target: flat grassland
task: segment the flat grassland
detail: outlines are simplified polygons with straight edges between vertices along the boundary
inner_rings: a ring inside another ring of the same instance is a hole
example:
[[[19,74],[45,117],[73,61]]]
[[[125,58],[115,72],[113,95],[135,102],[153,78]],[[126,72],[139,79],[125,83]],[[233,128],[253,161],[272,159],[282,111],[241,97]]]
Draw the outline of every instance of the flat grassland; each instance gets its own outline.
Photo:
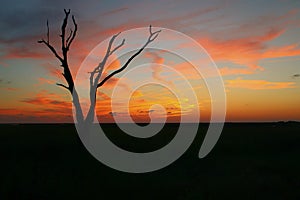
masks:
[[[208,124],[201,124],[196,138],[186,153],[170,166],[155,172],[140,174],[132,174],[116,171],[102,164],[90,155],[80,141],[75,128],[73,124],[0,124],[0,153],[1,159],[0,170],[0,199],[36,199],[40,200],[47,199],[157,199],[277,199],[300,199],[300,124],[295,122],[280,123],[227,123],[217,144],[209,155],[201,160],[197,157]],[[122,133],[115,124],[104,124],[103,128],[110,139],[116,144],[124,149],[137,152],[145,152],[159,149],[173,139],[179,124],[166,124],[163,130],[154,137],[147,139],[135,139]]]

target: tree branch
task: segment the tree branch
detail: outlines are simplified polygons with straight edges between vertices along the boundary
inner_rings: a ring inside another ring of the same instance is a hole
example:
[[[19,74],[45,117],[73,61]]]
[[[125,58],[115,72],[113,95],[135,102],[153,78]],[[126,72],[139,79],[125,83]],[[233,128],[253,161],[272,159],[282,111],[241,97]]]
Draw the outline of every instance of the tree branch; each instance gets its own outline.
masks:
[[[100,83],[97,84],[97,88],[101,87],[105,83],[112,77],[117,74],[121,72],[127,68],[131,61],[143,51],[147,45],[155,40],[158,36],[161,31],[162,30],[160,30],[153,32],[152,31],[152,27],[150,24],[149,29],[149,36],[145,44],[140,48],[138,52],[137,52],[128,59],[127,61],[120,69],[116,70],[103,79]]]
[[[65,32],[67,25],[68,19],[70,12],[70,8],[68,11],[65,9],[64,8],[65,16],[65,17],[62,24],[61,29],[61,36],[60,34],[62,46],[62,51],[64,52],[66,48],[65,39]]]
[[[62,62],[63,62],[63,58],[60,56],[58,54],[53,46],[48,42],[43,39],[41,40],[39,40],[38,43],[42,43],[46,45],[51,51],[55,56],[56,58]]]
[[[123,39],[121,44],[120,44],[112,50],[109,54],[110,55],[111,55],[117,50],[125,44],[125,39]]]
[[[57,86],[60,86],[68,90],[70,90],[70,88],[65,85],[60,83],[56,83]]]
[[[99,69],[100,67],[104,67],[108,58],[111,54],[111,48],[114,41],[121,32],[117,33],[119,34],[112,35],[114,36],[110,39],[109,44],[107,48],[106,54],[105,55],[102,61],[102,62],[99,63],[98,68],[97,66],[94,71],[97,71],[97,68]],[[120,48],[125,42],[125,39],[123,39],[123,42],[118,47],[114,48],[113,52],[114,50],[115,52],[116,48]]]
[[[76,115],[77,121],[83,123],[84,119],[81,107],[79,100],[79,97],[74,85],[74,81],[68,64],[68,53],[70,46],[74,39],[76,35],[77,29],[77,25],[74,16],[72,16],[72,20],[74,25],[74,31],[70,30],[70,33],[66,40],[66,30],[70,13],[70,9],[66,10],[65,8],[64,10],[65,15],[61,28],[61,35],[60,33],[61,41],[61,47],[62,55],[59,55],[54,47],[50,44],[50,41],[49,24],[47,19],[47,42],[43,39],[38,41],[38,43],[41,43],[46,45],[60,62],[61,62],[61,67],[63,67],[63,76],[66,81],[68,85],[68,86],[65,85],[60,83],[56,83],[57,86],[62,87],[66,89],[71,93],[73,100],[73,104],[75,107],[76,111]]]
[[[49,24],[47,19],[47,43],[49,43]]]
[[[148,39],[147,43],[149,43],[155,40],[158,36],[158,34],[162,31],[160,30],[153,32],[152,31],[152,27],[150,24],[149,29],[149,31],[150,35]]]
[[[74,87],[74,83],[72,75],[69,68],[68,61],[68,51],[70,46],[76,35],[77,29],[77,25],[74,16],[72,16],[72,19],[75,27],[74,31],[71,30],[70,34],[67,39],[67,41],[65,37],[68,20],[68,18],[70,14],[70,9],[68,10],[64,9],[65,16],[61,27],[61,33],[60,38],[61,36],[61,41],[62,55],[60,56],[57,52],[55,48],[50,44],[50,38],[49,24],[47,19],[47,42],[43,39],[38,41],[38,43],[42,43],[46,45],[60,62],[61,62],[61,67],[65,68],[63,69],[63,75],[68,84],[68,88],[66,85],[62,86],[62,84],[56,84],[58,85],[68,89],[71,93],[72,95]]]
[[[68,37],[67,38],[66,43],[68,44],[69,41],[73,33],[73,31],[74,30],[70,29],[70,33]]]
[[[95,69],[91,72],[90,79],[90,84],[91,88],[93,87],[97,88],[97,85],[101,76],[103,69],[110,55],[111,55],[117,50],[122,47],[125,43],[125,39],[123,39],[121,43],[112,50],[111,51],[112,47],[114,41],[121,32],[117,33],[119,34],[112,35],[114,36],[110,39],[109,44],[107,48],[106,53],[103,59],[99,64],[98,66],[94,68]],[[94,77],[97,72],[97,75],[95,79],[94,78]]]
[[[72,15],[72,20],[74,27],[74,32],[71,31],[70,36],[71,36],[69,41],[69,39],[67,39],[66,44],[67,42],[66,46],[67,44],[67,49],[68,51],[75,37],[77,32],[78,26],[75,19],[74,15]]]

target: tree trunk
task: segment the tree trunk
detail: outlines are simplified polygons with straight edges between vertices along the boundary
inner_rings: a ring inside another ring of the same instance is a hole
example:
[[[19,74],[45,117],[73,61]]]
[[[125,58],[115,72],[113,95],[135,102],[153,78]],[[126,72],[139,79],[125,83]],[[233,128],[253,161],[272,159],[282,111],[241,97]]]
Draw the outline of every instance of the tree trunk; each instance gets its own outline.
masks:
[[[82,124],[84,121],[83,113],[82,110],[79,99],[77,91],[74,89],[72,93],[73,102],[74,108],[75,106],[75,111],[76,119],[78,124]]]

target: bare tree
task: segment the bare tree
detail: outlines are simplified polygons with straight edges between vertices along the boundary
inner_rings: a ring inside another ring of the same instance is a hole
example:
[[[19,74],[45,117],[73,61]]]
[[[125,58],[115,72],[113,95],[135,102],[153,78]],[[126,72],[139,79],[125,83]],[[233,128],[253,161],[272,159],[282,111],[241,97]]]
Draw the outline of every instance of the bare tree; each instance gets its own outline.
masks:
[[[154,41],[158,36],[161,30],[153,32],[150,24],[149,29],[149,34],[148,38],[143,46],[127,60],[123,66],[110,74],[104,78],[100,81],[101,76],[104,68],[109,57],[121,47],[125,44],[125,38],[120,44],[113,48],[113,43],[120,33],[113,35],[109,42],[105,55],[100,63],[93,70],[90,74],[90,105],[88,113],[86,117],[83,116],[83,114],[78,95],[70,69],[68,61],[68,53],[70,49],[72,43],[75,39],[78,27],[74,16],[71,17],[73,22],[74,30],[70,29],[69,33],[67,35],[66,31],[70,14],[70,9],[68,10],[64,9],[65,16],[61,28],[61,51],[60,55],[50,42],[50,37],[48,19],[47,22],[47,40],[43,39],[38,41],[38,42],[46,45],[54,55],[60,62],[63,69],[62,75],[67,83],[67,85],[60,83],[55,83],[59,86],[63,88],[68,90],[72,96],[72,102],[75,108],[77,122],[81,124],[89,124],[93,123],[94,119],[96,103],[97,89],[105,84],[110,78],[126,69],[132,60],[136,57],[146,48],[148,44]]]

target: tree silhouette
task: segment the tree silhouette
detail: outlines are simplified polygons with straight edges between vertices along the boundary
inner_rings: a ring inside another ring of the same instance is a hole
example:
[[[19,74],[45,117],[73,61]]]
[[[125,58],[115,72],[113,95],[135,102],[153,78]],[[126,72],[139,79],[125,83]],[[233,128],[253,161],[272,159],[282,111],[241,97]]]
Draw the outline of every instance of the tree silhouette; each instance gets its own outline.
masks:
[[[70,69],[68,61],[68,53],[70,49],[71,45],[75,38],[78,28],[76,21],[74,16],[71,17],[73,23],[74,29],[73,31],[71,28],[68,34],[66,32],[70,14],[70,9],[64,9],[65,16],[61,28],[61,53],[59,54],[56,49],[52,46],[50,42],[49,25],[47,19],[47,40],[43,39],[38,41],[38,42],[46,45],[54,55],[60,62],[63,69],[62,75],[67,83],[67,85],[60,83],[55,83],[59,86],[63,88],[68,90],[72,96],[72,102],[75,108],[76,115],[76,119],[79,124],[83,124],[88,125],[92,124],[94,120],[95,109],[96,105],[96,99],[97,89],[105,84],[110,78],[126,69],[132,60],[136,57],[146,48],[148,44],[154,41],[158,36],[161,30],[153,32],[150,24],[149,28],[149,35],[147,40],[145,44],[135,53],[128,59],[122,67],[114,71],[106,77],[100,81],[101,76],[104,68],[109,57],[121,47],[125,44],[125,38],[117,47],[112,47],[114,42],[121,32],[117,34],[113,35],[109,42],[105,55],[100,63],[93,70],[90,74],[90,94],[89,92],[90,100],[90,106],[86,117],[83,116],[83,114],[78,95]]]

